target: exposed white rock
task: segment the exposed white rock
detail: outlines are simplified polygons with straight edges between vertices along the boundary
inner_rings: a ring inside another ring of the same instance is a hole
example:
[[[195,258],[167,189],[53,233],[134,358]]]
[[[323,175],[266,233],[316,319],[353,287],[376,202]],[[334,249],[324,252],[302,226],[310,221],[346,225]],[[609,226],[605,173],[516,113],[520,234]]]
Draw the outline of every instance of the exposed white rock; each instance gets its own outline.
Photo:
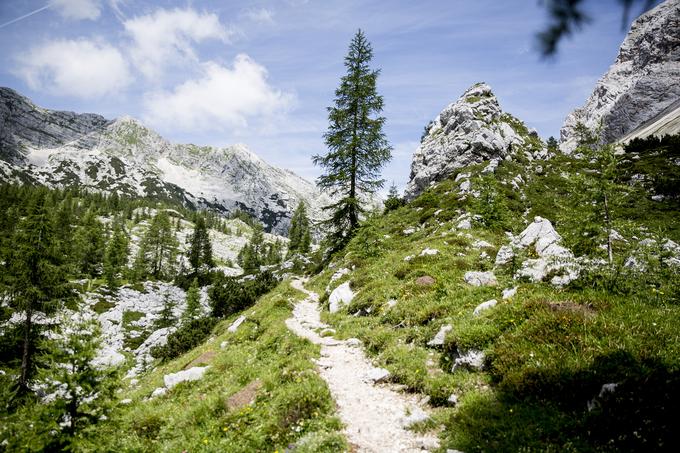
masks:
[[[504,300],[509,299],[515,296],[517,292],[518,287],[514,287],[512,288],[504,289],[502,292],[502,299]]]
[[[598,82],[593,92],[584,105],[568,116],[561,130],[561,150],[566,153],[572,153],[577,144],[576,126],[580,122],[593,131],[600,129],[601,139],[605,142],[611,142],[659,133],[654,129],[646,130],[644,134],[637,134],[637,129],[645,129],[649,123],[658,123],[662,117],[678,112],[680,105],[680,6],[680,0],[667,0],[635,20],[619,51],[615,62]]]
[[[350,286],[350,282],[345,282],[334,289],[331,293],[329,297],[329,310],[331,313],[335,313],[341,308],[351,303],[355,295]]]
[[[340,279],[344,276],[349,274],[351,272],[350,269],[346,268],[342,268],[340,269],[339,269],[331,276],[330,283],[332,283]]]
[[[168,389],[165,387],[158,387],[152,392],[151,397],[151,398],[155,398],[157,397],[166,395]]]
[[[416,229],[412,227],[410,227],[408,228],[403,230],[403,234],[407,236],[415,233],[416,231]]]
[[[426,344],[433,347],[437,346],[441,346],[445,343],[446,335],[454,328],[450,324],[448,324],[441,327],[433,339]]]
[[[391,375],[389,371],[383,368],[373,368],[365,374],[365,380],[369,382],[377,383],[381,383],[387,381]]]
[[[474,350],[470,350],[464,353],[459,350],[457,356],[454,360],[454,364],[452,368],[452,372],[454,372],[458,369],[465,368],[472,370],[481,370],[484,366],[485,355],[482,351]]]
[[[457,227],[459,229],[468,230],[472,228],[471,218],[464,218],[458,222]]]
[[[439,252],[439,250],[435,249],[425,248],[420,252],[419,256],[423,257],[424,256],[434,256],[438,254]]]
[[[504,265],[508,263],[515,257],[515,253],[511,245],[504,245],[499,248],[495,261],[496,266]]]
[[[129,398],[127,398],[120,401],[121,406],[122,405],[128,405],[132,404],[133,400]]]
[[[397,301],[394,299],[389,299],[386,304],[388,308],[392,308],[397,305]]]
[[[405,257],[403,261],[408,262],[412,261],[415,257],[415,255],[409,255]]]
[[[246,316],[242,315],[241,315],[233,322],[227,330],[228,332],[232,333],[236,332],[242,323],[246,320]]]
[[[479,316],[482,312],[487,310],[496,306],[498,302],[494,299],[491,299],[491,300],[484,302],[480,304],[475,308],[473,312],[473,316]]]
[[[428,414],[421,409],[417,407],[412,407],[409,414],[405,414],[405,415],[402,419],[402,426],[407,429],[408,429],[419,423],[427,422],[430,418]]]
[[[470,271],[465,273],[464,278],[465,282],[474,286],[496,286],[498,282],[493,272],[489,271],[482,272],[478,271]]]
[[[455,394],[451,394],[447,400],[447,401],[450,405],[454,406],[458,404],[458,396]]]
[[[473,242],[472,246],[477,249],[486,248],[491,248],[494,246],[493,245],[486,241],[482,240],[475,240],[477,241]]]
[[[174,373],[164,375],[164,383],[167,389],[171,389],[178,384],[183,382],[200,380],[209,368],[209,365],[204,367],[194,367]]]
[[[517,149],[526,145],[528,132],[521,122],[502,112],[497,99],[488,84],[478,83],[469,88],[458,100],[445,108],[428,126],[420,145],[414,153],[411,168],[410,180],[405,190],[405,197],[410,200],[435,183],[453,174],[459,169],[469,165],[486,161],[503,159]],[[469,191],[469,181],[462,184],[461,191]],[[464,179],[466,175],[458,175],[460,179]]]

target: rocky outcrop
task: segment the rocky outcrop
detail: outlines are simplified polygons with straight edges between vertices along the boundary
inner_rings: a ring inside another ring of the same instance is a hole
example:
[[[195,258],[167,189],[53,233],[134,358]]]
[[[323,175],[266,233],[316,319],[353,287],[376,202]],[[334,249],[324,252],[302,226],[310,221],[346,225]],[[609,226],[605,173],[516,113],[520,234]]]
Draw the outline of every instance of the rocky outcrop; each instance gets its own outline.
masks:
[[[519,150],[539,150],[544,146],[537,134],[529,131],[523,123],[511,115],[503,112],[490,86],[484,83],[478,83],[469,88],[457,101],[449,105],[427,126],[420,145],[414,153],[411,169],[410,180],[406,188],[405,194],[408,199],[412,199],[433,184],[453,174],[459,169],[472,164],[501,159]]]
[[[621,47],[615,62],[597,84],[584,106],[576,110],[568,116],[561,130],[561,151],[571,153],[577,145],[576,125],[580,122],[592,131],[601,127],[600,137],[603,142],[612,143],[634,133],[637,129],[646,127],[676,110],[672,106],[680,100],[680,15],[680,0],[667,0],[635,20]]]
[[[320,207],[329,201],[312,184],[289,171],[273,167],[255,155],[244,144],[221,148],[171,143],[133,118],[125,117],[110,121],[98,115],[53,111],[38,107],[11,89],[0,87],[0,181],[40,184],[52,187],[77,187],[120,195],[147,197],[177,201],[189,207],[209,208],[225,213],[243,210],[260,219],[270,231],[282,233],[287,230],[292,212],[300,201],[306,201],[311,216],[318,219],[321,215]]]

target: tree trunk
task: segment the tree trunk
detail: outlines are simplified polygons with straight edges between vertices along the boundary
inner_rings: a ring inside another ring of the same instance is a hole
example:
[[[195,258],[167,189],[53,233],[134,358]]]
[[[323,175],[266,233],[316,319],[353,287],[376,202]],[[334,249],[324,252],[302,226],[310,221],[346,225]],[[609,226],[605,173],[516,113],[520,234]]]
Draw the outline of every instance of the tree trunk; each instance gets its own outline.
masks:
[[[612,234],[611,221],[608,202],[608,197],[605,192],[604,199],[605,215],[605,219],[607,231],[607,241],[608,261],[610,265],[613,263],[612,238],[611,239]]]
[[[20,391],[28,391],[28,383],[30,367],[32,322],[32,310],[28,309],[26,313],[25,329],[23,343],[22,361],[19,382]]]

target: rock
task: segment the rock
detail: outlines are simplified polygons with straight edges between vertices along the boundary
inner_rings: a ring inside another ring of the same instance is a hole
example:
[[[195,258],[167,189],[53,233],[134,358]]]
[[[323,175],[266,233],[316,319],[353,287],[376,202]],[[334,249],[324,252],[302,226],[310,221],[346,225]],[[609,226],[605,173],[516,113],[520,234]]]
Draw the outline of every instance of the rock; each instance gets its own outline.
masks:
[[[635,137],[678,133],[678,122],[668,118],[678,118],[680,102],[680,64],[680,0],[669,0],[661,3],[635,20],[621,47],[614,63],[603,77],[599,79],[593,92],[583,107],[577,109],[568,116],[560,132],[561,140],[560,149],[568,154],[573,152],[578,142],[577,124],[582,123],[592,131],[599,130],[601,140],[607,144],[619,140],[626,141]]]
[[[474,271],[465,272],[464,279],[465,282],[474,286],[496,286],[498,283],[496,278],[492,271],[488,271],[484,272]]]
[[[228,345],[229,344],[228,341],[222,341],[220,344],[220,349],[225,349]]]
[[[397,301],[394,299],[389,299],[386,304],[388,308],[392,308],[397,305]]]
[[[132,379],[130,379],[129,384],[130,386],[134,386],[138,385],[139,381],[138,379],[134,378]]]
[[[336,288],[332,291],[329,297],[329,310],[331,313],[335,313],[345,306],[351,303],[355,295],[351,289],[349,282],[345,282]]]
[[[416,257],[413,255],[409,255],[404,258],[405,263],[406,262],[409,262],[413,260]]]
[[[513,250],[512,246],[508,245],[503,245],[505,246],[500,247],[497,254],[495,261],[495,265],[498,266],[504,265],[510,262],[515,256],[514,250]]]
[[[502,291],[502,299],[504,300],[509,299],[515,296],[517,291],[518,287],[512,287],[514,288],[509,288]]]
[[[458,396],[455,394],[451,394],[447,400],[448,403],[452,406],[454,406],[458,404]]]
[[[428,287],[433,285],[437,282],[436,281],[433,277],[426,275],[427,276],[422,276],[417,278],[415,282],[417,286],[421,286]]]
[[[471,218],[464,218],[457,223],[456,227],[459,229],[468,230],[472,228]]]
[[[477,240],[473,242],[472,247],[477,248],[475,249],[487,248],[491,248],[494,246],[491,244],[483,240]]]
[[[403,230],[403,234],[406,236],[413,234],[416,232],[416,229],[412,227],[408,228]]]
[[[424,248],[419,255],[420,256],[434,256],[438,254],[440,252],[436,249]]]
[[[342,268],[338,270],[331,276],[330,283],[332,283],[338,280],[344,276],[349,274],[350,273],[350,269],[346,268]]]
[[[497,304],[497,300],[493,299],[491,300],[490,300],[480,304],[474,309],[473,316],[478,316],[484,311],[496,306]]]
[[[355,347],[361,347],[362,343],[361,340],[360,340],[356,338],[352,338],[345,340],[345,342],[348,346]]]
[[[151,395],[151,398],[154,398],[166,395],[168,389],[165,387],[159,387],[154,390]]]
[[[448,324],[441,327],[437,333],[434,338],[427,343],[428,346],[441,346],[444,344],[446,336],[453,328],[450,324]]]
[[[227,331],[231,333],[235,333],[240,326],[246,319],[245,315],[241,315],[233,322],[227,330]]]
[[[132,404],[133,400],[129,398],[127,398],[120,401],[121,406],[122,405],[128,405]]]
[[[263,384],[259,379],[255,379],[243,388],[232,395],[224,402],[228,410],[237,410],[250,405],[254,403],[257,395],[257,393]]]
[[[454,360],[454,364],[452,368],[452,372],[454,372],[458,369],[464,368],[472,370],[480,370],[484,367],[484,363],[485,355],[482,351],[474,350],[470,350],[465,353],[461,353],[460,348],[457,352],[457,356]]]
[[[549,220],[536,216],[533,222],[518,236],[519,244],[523,247],[528,247],[535,244],[537,252],[544,249],[550,245],[559,242],[562,238],[556,231]]]
[[[405,191],[405,199],[411,200],[433,184],[455,173],[460,169],[469,165],[494,160],[499,161],[509,155],[515,148],[519,149],[527,144],[528,131],[522,123],[501,110],[497,99],[488,84],[478,83],[469,88],[456,102],[449,105],[428,125],[420,145],[414,153],[411,169],[410,180]],[[463,179],[463,175],[458,176]]]
[[[401,419],[401,423],[404,428],[409,429],[418,424],[430,420],[430,416],[421,409],[416,407],[411,407],[410,414],[406,415]]]
[[[379,383],[385,382],[389,379],[391,375],[389,371],[383,368],[374,368],[365,374],[365,378],[368,382]]]
[[[193,381],[200,380],[209,367],[205,366],[206,367],[195,367],[175,373],[168,374],[164,376],[164,382],[167,389],[170,389],[182,382]]]

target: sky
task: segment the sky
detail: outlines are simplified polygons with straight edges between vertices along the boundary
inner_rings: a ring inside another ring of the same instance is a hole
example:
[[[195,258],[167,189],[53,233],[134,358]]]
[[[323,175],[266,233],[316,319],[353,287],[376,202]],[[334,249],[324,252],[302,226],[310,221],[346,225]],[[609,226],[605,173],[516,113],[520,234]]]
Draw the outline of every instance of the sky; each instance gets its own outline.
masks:
[[[593,21],[579,33],[561,43],[557,56],[545,61],[536,49],[536,35],[548,22],[540,0],[394,0],[282,0],[276,1],[178,0],[0,0],[0,86],[11,87],[45,108],[98,113],[108,118],[132,115],[171,141],[218,146],[243,143],[265,160],[312,180],[322,171],[312,164],[311,156],[326,152],[322,136],[328,126],[327,111],[344,70],[343,59],[352,36],[361,27],[374,48],[373,67],[381,71],[377,86],[385,101],[386,135],[393,147],[393,160],[383,169],[383,179],[402,188],[408,182],[411,159],[425,125],[475,82],[489,82],[503,108],[536,129],[542,137],[559,136],[559,128],[569,112],[583,104],[596,82],[613,62],[628,26],[622,28],[622,11],[617,0],[592,0],[584,3]]]

